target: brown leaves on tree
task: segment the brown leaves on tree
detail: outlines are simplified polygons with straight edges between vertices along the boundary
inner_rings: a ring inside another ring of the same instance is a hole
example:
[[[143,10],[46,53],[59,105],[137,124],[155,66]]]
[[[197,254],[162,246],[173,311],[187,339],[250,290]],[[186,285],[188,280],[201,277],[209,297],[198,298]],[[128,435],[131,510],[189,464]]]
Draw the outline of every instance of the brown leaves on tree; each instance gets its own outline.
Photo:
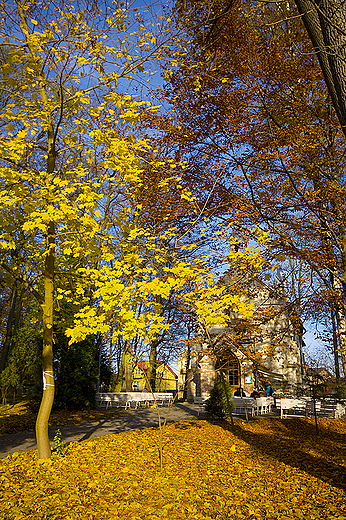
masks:
[[[225,230],[228,224],[236,236],[252,237],[253,229],[258,226],[270,231],[267,253],[270,261],[289,261],[294,288],[292,299],[301,318],[319,322],[334,309],[344,367],[346,368],[345,315],[346,259],[346,200],[344,136],[330,100],[321,70],[300,16],[293,4],[247,4],[243,2],[240,7],[216,1],[177,3],[178,19],[191,37],[190,44],[177,50],[179,64],[175,69],[162,93],[163,102],[171,106],[171,113],[156,123],[162,131],[162,142],[174,149],[181,159],[187,158],[188,166],[183,176],[196,196],[196,203],[209,218],[217,216]],[[302,272],[295,271],[295,261]]]

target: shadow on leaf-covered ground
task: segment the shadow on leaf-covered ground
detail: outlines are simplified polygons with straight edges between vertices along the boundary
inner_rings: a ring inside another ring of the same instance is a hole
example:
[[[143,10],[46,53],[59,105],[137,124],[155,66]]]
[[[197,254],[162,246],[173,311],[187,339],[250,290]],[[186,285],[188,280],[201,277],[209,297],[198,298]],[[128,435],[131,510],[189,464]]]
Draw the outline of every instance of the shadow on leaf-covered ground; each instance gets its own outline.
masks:
[[[346,422],[334,419],[318,419],[319,433],[318,435],[312,418],[297,418],[281,420],[274,419],[259,419],[247,421],[235,421],[233,430],[229,421],[218,421],[217,424],[245,442],[263,455],[268,456],[287,465],[301,470],[320,480],[346,491]]]
[[[52,443],[58,427],[61,433],[61,442],[68,443],[77,441],[79,442],[99,436],[113,434],[136,429],[158,428],[158,412],[160,413],[162,425],[168,412],[167,422],[188,421],[195,420],[197,415],[197,408],[193,405],[185,405],[175,404],[171,410],[166,407],[162,407],[158,410],[150,408],[138,409],[132,409],[127,411],[107,412],[93,410],[82,412],[67,412],[62,415],[53,412],[49,428],[49,436]],[[5,423],[3,429],[14,433],[0,435],[0,458],[16,451],[21,452],[37,448],[34,431],[36,416],[29,413],[24,408],[11,415],[0,417],[0,427],[2,419]],[[87,422],[81,422],[84,417]]]

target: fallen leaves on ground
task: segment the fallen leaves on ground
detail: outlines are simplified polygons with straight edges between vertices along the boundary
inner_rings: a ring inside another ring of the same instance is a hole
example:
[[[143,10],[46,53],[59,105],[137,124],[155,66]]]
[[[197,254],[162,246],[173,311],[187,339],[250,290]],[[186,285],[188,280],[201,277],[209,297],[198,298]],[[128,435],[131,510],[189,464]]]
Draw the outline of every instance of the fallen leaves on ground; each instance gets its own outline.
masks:
[[[63,456],[41,463],[36,460],[36,452],[11,455],[0,461],[0,486],[4,493],[0,501],[0,518],[8,520],[37,519],[98,520],[119,519],[130,520],[185,519],[206,520],[290,520],[295,519],[322,520],[346,520],[345,479],[346,474],[345,455],[346,423],[338,420],[320,419],[320,435],[316,436],[312,419],[259,419],[254,421],[237,421],[233,433],[228,422],[211,423],[204,421],[169,424],[164,431],[164,473],[159,473],[157,440],[159,431],[152,429],[120,433],[68,445]]]
[[[25,401],[12,405],[0,405],[0,435],[16,433],[23,431],[34,431],[37,415],[37,411],[32,410],[30,403]],[[63,425],[76,424],[83,422],[91,422],[115,416],[119,416],[120,412],[110,412],[90,409],[77,411],[61,410],[53,411],[50,416],[49,427],[58,427]]]

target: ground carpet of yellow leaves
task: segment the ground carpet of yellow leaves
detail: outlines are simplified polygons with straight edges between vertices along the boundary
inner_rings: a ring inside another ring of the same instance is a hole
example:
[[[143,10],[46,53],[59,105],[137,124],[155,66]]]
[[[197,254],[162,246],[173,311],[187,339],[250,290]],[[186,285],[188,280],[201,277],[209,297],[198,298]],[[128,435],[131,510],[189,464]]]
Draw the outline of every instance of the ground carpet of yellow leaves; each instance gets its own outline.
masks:
[[[247,422],[238,420],[232,432],[228,422],[212,423],[205,421],[169,424],[164,431],[164,472],[159,472],[157,440],[159,431],[152,429],[120,433],[68,445],[62,454],[47,463],[38,463],[35,452],[11,455],[0,461],[0,518],[8,520],[31,519],[104,520],[108,519],[149,520],[163,519],[184,520],[268,519],[346,520],[346,456],[346,421],[319,419],[320,435],[316,437],[312,419],[259,419]]]

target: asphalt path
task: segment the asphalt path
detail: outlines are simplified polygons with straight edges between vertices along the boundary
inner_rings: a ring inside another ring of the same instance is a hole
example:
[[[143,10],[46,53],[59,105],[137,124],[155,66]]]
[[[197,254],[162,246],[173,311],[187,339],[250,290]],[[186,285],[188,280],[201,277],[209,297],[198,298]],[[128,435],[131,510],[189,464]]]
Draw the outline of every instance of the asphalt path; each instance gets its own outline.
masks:
[[[66,443],[80,441],[111,434],[116,434],[121,432],[147,428],[158,427],[158,419],[157,410],[149,408],[141,408],[143,409],[123,411],[118,416],[97,421],[64,426],[53,428],[49,430],[49,436],[52,446],[57,429],[61,430],[61,440]],[[22,452],[37,449],[35,434],[33,431],[27,431],[14,434],[9,434],[0,436],[0,459],[15,452]],[[172,406],[167,419],[167,423],[183,421],[198,420],[198,406],[193,404],[185,403],[177,403]],[[168,411],[168,407],[159,407],[160,417],[164,420]]]

